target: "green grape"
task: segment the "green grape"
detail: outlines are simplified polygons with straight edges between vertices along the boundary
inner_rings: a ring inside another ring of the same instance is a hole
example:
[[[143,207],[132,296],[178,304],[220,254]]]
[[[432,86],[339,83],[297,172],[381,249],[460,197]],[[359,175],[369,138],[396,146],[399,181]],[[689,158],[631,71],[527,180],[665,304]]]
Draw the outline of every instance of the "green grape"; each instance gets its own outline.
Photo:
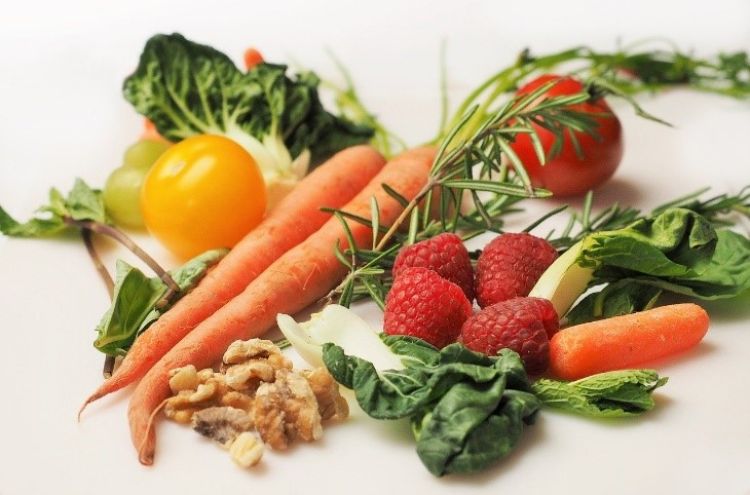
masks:
[[[103,199],[107,212],[117,225],[133,228],[144,228],[144,222],[140,206],[140,195],[142,185],[148,170],[129,166],[123,166],[114,170],[107,179],[103,193]]]
[[[131,167],[148,170],[159,157],[169,148],[170,144],[162,141],[146,139],[135,142],[125,151],[123,159],[123,167]]]

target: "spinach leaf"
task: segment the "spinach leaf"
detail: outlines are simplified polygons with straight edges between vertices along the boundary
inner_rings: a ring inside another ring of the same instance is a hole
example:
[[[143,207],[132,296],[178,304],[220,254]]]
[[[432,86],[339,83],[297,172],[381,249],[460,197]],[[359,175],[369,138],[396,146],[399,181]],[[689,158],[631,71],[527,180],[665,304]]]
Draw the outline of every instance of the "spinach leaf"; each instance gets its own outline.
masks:
[[[656,287],[641,284],[631,279],[623,279],[606,286],[599,291],[587,295],[574,307],[567,313],[566,317],[568,325],[575,325],[598,319],[624,315],[649,309],[655,305],[663,290]]]
[[[137,337],[199,282],[209,268],[219,261],[226,253],[225,248],[204,252],[180,267],[169,272],[181,290],[163,304],[159,304],[169,288],[159,277],[148,278],[138,269],[121,260],[117,260],[115,286],[112,305],[105,313],[96,329],[98,336],[94,343],[95,348],[109,355],[124,355]]]
[[[437,476],[445,474],[480,470],[508,454],[520,438],[524,424],[531,423],[541,403],[530,391],[530,384],[519,355],[505,348],[495,358],[472,352],[460,344],[453,344],[439,350],[414,338],[388,335],[383,340],[394,352],[402,357],[405,368],[400,370],[376,370],[372,364],[355,356],[347,356],[340,347],[330,343],[323,346],[323,361],[338,383],[354,390],[358,403],[368,415],[378,419],[411,418],[414,434],[417,441],[417,454],[430,472]]]
[[[717,235],[711,223],[700,215],[692,211],[680,208],[671,208],[653,217],[638,220],[626,228],[610,231],[598,232],[587,237],[583,250],[577,262],[582,266],[623,270],[661,277],[677,277],[694,276],[703,272],[709,264],[717,244]]]
[[[655,404],[651,394],[657,388],[664,385],[668,379],[664,377],[660,378],[655,370],[623,370],[598,374],[572,382],[565,382],[548,379],[540,379],[532,385],[533,392],[545,406],[584,416],[606,418],[615,418],[633,416],[652,409]]]
[[[734,297],[750,288],[750,240],[735,232],[724,229],[717,230],[707,219],[695,212],[681,208],[669,208],[652,217],[641,219],[626,228],[592,234],[584,241],[584,248],[577,262],[582,266],[596,268],[591,286],[603,285],[603,287],[583,298],[567,315],[568,321],[573,324],[640,311],[653,306],[662,292],[667,291],[706,300]]]
[[[239,70],[227,56],[211,47],[193,42],[178,34],[152,36],[146,44],[135,72],[124,81],[123,96],[137,111],[150,119],[162,135],[175,142],[197,134],[223,134],[243,145],[253,156],[267,179],[271,176],[298,175],[307,168],[304,158],[311,155],[314,163],[343,148],[370,140],[373,134],[371,127],[356,125],[342,117],[336,117],[323,108],[318,92],[319,79],[313,73],[305,73],[292,78],[286,75],[286,66],[262,62],[247,72]]]
[[[109,220],[105,212],[101,191],[91,188],[81,179],[77,178],[72,189],[66,197],[56,189],[52,188],[49,193],[48,203],[37,210],[37,214],[31,219],[23,223],[19,222],[9,215],[4,209],[0,206],[0,233],[13,237],[24,237],[31,238],[52,236],[60,233],[71,227],[70,221],[93,221],[107,224]]]

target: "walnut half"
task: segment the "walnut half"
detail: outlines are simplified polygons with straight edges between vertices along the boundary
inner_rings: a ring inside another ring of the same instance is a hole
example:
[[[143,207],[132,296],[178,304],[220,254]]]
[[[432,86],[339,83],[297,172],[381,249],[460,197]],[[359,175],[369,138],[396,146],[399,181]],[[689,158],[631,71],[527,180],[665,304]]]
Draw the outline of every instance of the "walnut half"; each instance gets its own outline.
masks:
[[[237,437],[242,433],[250,430],[253,426],[253,419],[248,413],[240,409],[229,407],[210,407],[194,413],[192,419],[192,426],[194,430],[202,435],[212,439],[216,441],[220,444],[228,448]]]
[[[310,385],[304,377],[292,372],[282,370],[277,372],[275,383],[263,383],[256,392],[255,405],[255,425],[263,440],[273,449],[282,450],[288,448],[290,442],[297,438],[307,441],[318,440],[322,435],[322,425],[317,401]]]

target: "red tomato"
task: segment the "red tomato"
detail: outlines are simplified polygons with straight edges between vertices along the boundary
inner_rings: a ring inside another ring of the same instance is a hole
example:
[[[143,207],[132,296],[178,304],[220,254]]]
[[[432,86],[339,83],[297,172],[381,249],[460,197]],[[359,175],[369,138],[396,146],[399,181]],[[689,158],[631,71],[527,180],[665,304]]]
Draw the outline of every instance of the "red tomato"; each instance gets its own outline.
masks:
[[[603,98],[572,105],[571,109],[580,112],[600,114],[594,118],[598,124],[595,130],[598,136],[580,132],[574,133],[581,147],[582,156],[578,155],[569,136],[565,134],[561,152],[542,166],[537,158],[530,137],[526,134],[519,134],[512,147],[526,167],[534,186],[546,188],[558,196],[573,196],[583,194],[607,181],[614,173],[622,159],[623,151],[623,143],[622,128],[619,120]],[[575,94],[580,92],[585,88],[580,82],[572,78],[548,74],[539,77],[519,89],[517,94],[521,95],[529,93],[551,80],[560,80],[545,95],[550,97]],[[555,139],[554,134],[545,128],[534,124],[544,149],[548,153]]]

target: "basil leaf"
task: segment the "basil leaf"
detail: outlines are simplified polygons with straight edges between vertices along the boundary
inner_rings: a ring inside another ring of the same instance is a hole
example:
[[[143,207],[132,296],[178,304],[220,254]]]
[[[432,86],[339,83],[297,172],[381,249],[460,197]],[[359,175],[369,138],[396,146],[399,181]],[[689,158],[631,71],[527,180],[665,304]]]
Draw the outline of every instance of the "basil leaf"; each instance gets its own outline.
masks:
[[[94,347],[108,355],[124,355],[140,333],[145,330],[199,282],[210,267],[219,261],[226,253],[225,248],[205,252],[169,273],[181,289],[164,306],[156,306],[167,292],[167,285],[159,277],[148,278],[138,269],[121,260],[117,261],[115,286],[112,305],[105,313],[96,329],[98,336],[94,343]]]
[[[584,416],[607,418],[616,418],[637,415],[652,409],[655,404],[651,395],[652,391],[668,382],[666,378],[660,378],[655,370],[623,370],[598,374],[573,382],[565,382],[548,379],[540,379],[532,385],[533,391],[545,406]]]
[[[38,208],[36,215],[25,223],[20,223],[8,214],[4,209],[0,206],[0,233],[13,237],[21,237],[32,238],[52,236],[67,230],[70,226],[66,223],[66,219],[81,221],[93,221],[101,223],[109,223],[105,211],[101,191],[91,188],[82,180],[77,178],[69,194],[65,198],[55,187],[50,190],[48,204]]]
[[[160,280],[146,277],[141,271],[118,259],[116,267],[116,275],[112,306],[107,311],[97,327],[98,337],[94,343],[95,348],[109,355],[124,354],[134,340],[138,329],[156,305],[167,289],[166,285]]]

